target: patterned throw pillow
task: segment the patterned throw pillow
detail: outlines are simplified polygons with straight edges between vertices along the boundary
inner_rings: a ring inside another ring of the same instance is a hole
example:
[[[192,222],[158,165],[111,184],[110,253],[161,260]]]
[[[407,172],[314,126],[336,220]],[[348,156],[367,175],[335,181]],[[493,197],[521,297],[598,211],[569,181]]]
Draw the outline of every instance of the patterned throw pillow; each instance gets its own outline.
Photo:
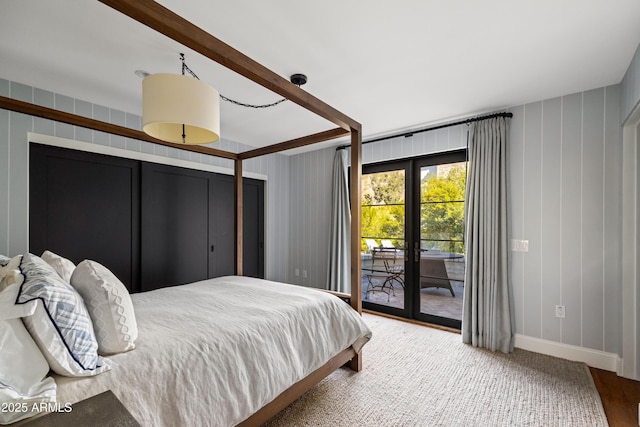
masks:
[[[89,260],[85,260],[78,264],[71,277],[71,284],[82,296],[92,319],[97,338],[99,354],[112,354],[124,352],[135,348],[135,341],[138,335],[137,324],[131,298],[124,284],[109,270],[97,262]]]
[[[64,282],[56,272],[42,259],[28,252],[22,258],[20,269],[24,279],[16,300],[16,304],[23,304],[34,300],[38,301],[36,312],[31,316],[22,320],[53,370],[60,375],[71,376],[93,376],[110,369],[97,354],[98,347],[90,317],[81,297],[70,284]]]

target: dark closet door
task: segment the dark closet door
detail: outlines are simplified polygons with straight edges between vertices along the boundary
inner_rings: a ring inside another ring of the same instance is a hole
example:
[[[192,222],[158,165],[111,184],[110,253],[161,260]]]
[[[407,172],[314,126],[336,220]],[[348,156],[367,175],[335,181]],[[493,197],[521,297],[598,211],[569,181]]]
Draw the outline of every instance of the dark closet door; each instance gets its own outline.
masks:
[[[198,281],[213,277],[211,265],[213,260],[210,242],[213,240],[214,216],[212,210],[212,195],[213,181],[212,174],[206,172],[143,162],[142,166],[141,209],[142,218],[141,237],[141,290],[148,290]]]
[[[214,251],[213,268],[213,277],[217,277],[235,274],[235,222],[234,199],[234,177],[226,175],[216,175],[215,183],[213,191],[213,214],[215,218],[214,233],[212,243]]]
[[[163,165],[142,163],[141,244],[141,289],[146,290],[182,284],[235,273],[234,256],[235,235],[234,212],[234,178],[230,176]],[[243,272],[246,276],[264,278],[264,181],[245,178],[243,182]]]
[[[216,174],[215,184],[213,190],[213,201],[214,229],[212,245],[214,250],[213,263],[213,277],[235,274],[234,246],[235,244],[234,177]],[[253,277],[264,278],[264,181],[247,178],[243,178],[243,275]]]
[[[78,263],[85,259],[92,259],[106,266],[132,291],[137,291],[139,256],[138,238],[139,230],[139,162],[132,160],[37,144],[30,144],[30,249],[32,253],[39,255],[45,250],[50,250]]]
[[[244,178],[243,185],[243,275],[252,277],[264,278],[264,181]]]
[[[30,250],[39,256],[46,248],[78,263],[85,259],[93,259],[106,266],[133,292],[148,290],[234,274],[235,215],[234,210],[234,180],[232,176],[35,144],[30,145]],[[244,178],[243,183],[243,246],[243,271],[245,275],[264,278],[264,181]]]

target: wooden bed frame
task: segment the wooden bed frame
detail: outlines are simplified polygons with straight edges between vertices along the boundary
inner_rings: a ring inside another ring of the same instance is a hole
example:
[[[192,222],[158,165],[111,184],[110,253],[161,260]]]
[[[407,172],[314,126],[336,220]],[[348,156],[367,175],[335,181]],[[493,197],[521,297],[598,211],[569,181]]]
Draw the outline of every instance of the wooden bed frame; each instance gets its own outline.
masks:
[[[235,275],[243,275],[242,245],[243,237],[242,212],[242,173],[244,160],[350,135],[351,143],[350,193],[351,217],[351,270],[350,274],[351,292],[349,303],[358,313],[362,313],[360,240],[361,210],[360,206],[362,156],[361,152],[362,136],[361,124],[310,94],[166,8],[152,0],[98,0],[103,3],[239,74],[284,97],[338,126],[337,128],[237,154],[208,147],[176,144],[157,140],[140,131],[0,96],[0,108],[130,138],[200,153],[234,160],[235,187]],[[294,385],[241,424],[245,426],[262,424],[279,412],[336,369],[347,363],[355,372],[362,369],[362,356],[349,347],[310,375]]]

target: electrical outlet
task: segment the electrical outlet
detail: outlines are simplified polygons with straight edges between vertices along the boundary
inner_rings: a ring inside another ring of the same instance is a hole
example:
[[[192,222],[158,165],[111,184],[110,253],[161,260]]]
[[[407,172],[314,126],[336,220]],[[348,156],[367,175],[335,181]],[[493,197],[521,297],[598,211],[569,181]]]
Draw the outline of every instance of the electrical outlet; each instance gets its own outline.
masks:
[[[561,305],[556,305],[555,308],[555,313],[556,317],[561,318],[565,318],[565,306]]]
[[[511,242],[511,247],[512,251],[517,252],[528,252],[529,246],[529,242],[528,240],[524,240],[512,239]]]

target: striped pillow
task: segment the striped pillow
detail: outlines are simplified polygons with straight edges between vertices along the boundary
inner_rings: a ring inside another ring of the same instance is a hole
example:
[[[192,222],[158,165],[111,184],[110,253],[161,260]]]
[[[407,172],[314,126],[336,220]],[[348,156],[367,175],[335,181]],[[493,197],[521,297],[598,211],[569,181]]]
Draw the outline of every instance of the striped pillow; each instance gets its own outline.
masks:
[[[69,284],[64,282],[56,272],[42,259],[32,254],[28,253],[23,256],[20,267],[24,280],[17,297],[16,304],[23,304],[34,300],[39,301],[34,315],[22,319],[25,325],[45,356],[52,370],[61,375],[70,376],[94,376],[109,369],[97,352],[98,346],[89,314],[81,297]]]

